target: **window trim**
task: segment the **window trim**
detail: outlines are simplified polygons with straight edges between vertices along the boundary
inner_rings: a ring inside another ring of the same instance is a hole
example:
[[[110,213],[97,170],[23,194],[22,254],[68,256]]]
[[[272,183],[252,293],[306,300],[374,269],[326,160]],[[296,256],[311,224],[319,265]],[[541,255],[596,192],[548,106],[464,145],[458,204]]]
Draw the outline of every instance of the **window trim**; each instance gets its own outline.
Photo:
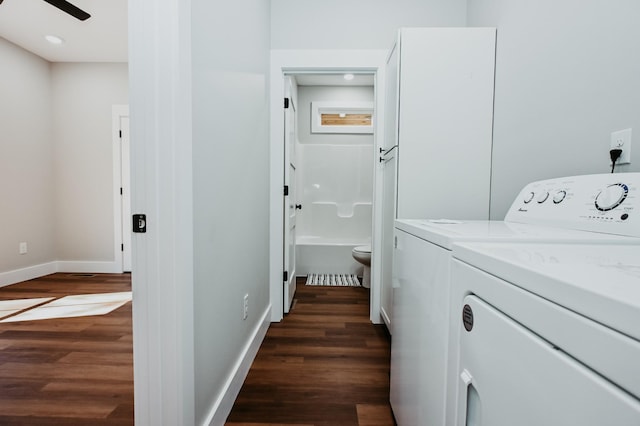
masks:
[[[373,134],[374,108],[374,103],[367,101],[315,101],[311,103],[312,112],[311,117],[311,133],[355,134]],[[322,125],[322,114],[372,114],[371,125]]]

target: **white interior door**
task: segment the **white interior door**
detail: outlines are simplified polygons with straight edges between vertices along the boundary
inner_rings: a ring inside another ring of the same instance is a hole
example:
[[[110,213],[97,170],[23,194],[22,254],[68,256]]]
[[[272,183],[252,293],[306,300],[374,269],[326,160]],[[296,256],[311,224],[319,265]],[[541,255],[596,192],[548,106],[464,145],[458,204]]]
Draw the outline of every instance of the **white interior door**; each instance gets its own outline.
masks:
[[[398,101],[399,97],[398,76],[399,47],[396,43],[387,61],[386,68],[385,125],[381,156],[383,167],[382,173],[381,242],[381,272],[380,313],[390,332],[392,333],[393,303],[393,293],[392,278],[394,243],[394,221],[396,217],[397,197],[396,199],[398,164]]]
[[[288,313],[294,298],[296,287],[296,273],[295,269],[296,259],[296,178],[295,155],[296,129],[296,119],[295,106],[291,96],[287,96],[285,103],[285,133],[285,163],[284,179],[285,185],[288,189],[288,194],[284,198],[284,270],[283,303],[284,313]],[[289,88],[291,84],[289,80],[285,86]]]
[[[132,268],[132,250],[131,236],[132,230],[130,180],[130,141],[129,116],[123,116],[120,118],[121,144],[120,154],[121,156],[121,163],[120,167],[121,175],[121,212],[122,234],[122,263],[124,272],[131,272]]]

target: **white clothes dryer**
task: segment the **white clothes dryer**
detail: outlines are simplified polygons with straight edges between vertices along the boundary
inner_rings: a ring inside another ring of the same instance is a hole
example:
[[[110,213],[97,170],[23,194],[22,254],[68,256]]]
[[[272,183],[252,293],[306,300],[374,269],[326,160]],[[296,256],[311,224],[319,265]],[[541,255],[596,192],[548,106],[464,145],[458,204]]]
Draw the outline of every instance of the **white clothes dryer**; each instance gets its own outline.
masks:
[[[636,228],[635,236],[640,238],[640,218],[635,215],[640,209],[640,173],[628,173],[621,182],[621,174],[591,175],[552,179],[529,184],[520,192],[503,221],[411,220],[396,220],[395,225],[393,280],[393,330],[392,334],[390,400],[398,425],[442,426],[451,424],[456,412],[457,372],[447,370],[452,363],[451,356],[458,348],[450,349],[453,324],[450,320],[450,282],[452,250],[454,244],[462,242],[550,242],[608,244],[616,242],[620,244],[637,244],[640,239],[632,237],[628,229]],[[597,200],[603,211],[591,212]],[[617,213],[617,219],[603,219]]]
[[[455,325],[457,393],[456,416],[448,425],[531,426],[599,425],[636,426],[640,423],[640,259],[640,245],[544,244],[512,243],[464,243],[454,246],[452,272],[452,321]]]

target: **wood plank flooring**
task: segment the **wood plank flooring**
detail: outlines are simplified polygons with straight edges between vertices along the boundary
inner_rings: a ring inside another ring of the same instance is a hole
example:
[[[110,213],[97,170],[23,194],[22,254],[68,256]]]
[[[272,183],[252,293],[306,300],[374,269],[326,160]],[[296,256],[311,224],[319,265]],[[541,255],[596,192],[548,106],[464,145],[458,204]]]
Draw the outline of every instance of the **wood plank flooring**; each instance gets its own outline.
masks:
[[[30,425],[124,426],[133,424],[133,369],[131,302],[106,315],[5,323],[0,323],[0,426]],[[33,280],[0,288],[0,300],[46,297],[59,297],[70,295],[131,291],[130,274],[97,274],[93,275],[57,273]]]
[[[228,420],[228,426],[252,425],[357,426],[394,426],[389,404],[389,338],[383,326],[374,326],[368,321],[369,291],[362,288],[311,287],[299,281],[295,307],[283,322],[271,326]],[[133,425],[133,388],[131,302],[107,315],[10,323],[0,323],[0,426],[30,425],[119,426]],[[90,277],[54,274],[0,289],[0,300],[130,291],[130,275],[100,274]]]
[[[295,306],[281,323],[271,325],[226,423],[227,426],[257,426],[280,425],[315,426],[395,426],[389,403],[389,381],[390,339],[383,325],[372,325],[369,320],[369,290],[362,288],[305,286],[303,280],[298,280]]]

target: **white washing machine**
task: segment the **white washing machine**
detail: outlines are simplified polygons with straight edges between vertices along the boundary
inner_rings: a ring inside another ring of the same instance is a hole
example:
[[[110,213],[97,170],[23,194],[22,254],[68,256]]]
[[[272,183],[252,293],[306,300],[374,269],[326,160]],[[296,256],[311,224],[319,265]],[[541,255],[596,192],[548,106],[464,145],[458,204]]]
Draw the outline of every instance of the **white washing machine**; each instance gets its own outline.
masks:
[[[600,425],[640,426],[640,245],[544,244],[512,243],[464,243],[454,246],[452,273],[452,321],[455,325],[457,393],[456,418],[446,423],[451,425],[532,426]]]
[[[393,335],[391,353],[391,380],[390,399],[394,414],[399,425],[439,426],[451,424],[456,412],[456,389],[457,377],[454,367],[448,372],[448,365],[455,365],[451,357],[458,348],[450,349],[450,337],[455,329],[450,319],[450,277],[453,245],[462,242],[552,242],[606,244],[637,244],[639,240],[629,236],[628,228],[638,228],[636,237],[640,237],[640,220],[632,212],[640,210],[640,173],[592,175],[552,179],[528,184],[519,194],[503,221],[396,220],[393,277]],[[588,207],[594,205],[596,195],[605,210],[594,213]],[[606,212],[622,212],[616,220],[608,219]],[[620,180],[622,175],[625,179],[623,184]]]

